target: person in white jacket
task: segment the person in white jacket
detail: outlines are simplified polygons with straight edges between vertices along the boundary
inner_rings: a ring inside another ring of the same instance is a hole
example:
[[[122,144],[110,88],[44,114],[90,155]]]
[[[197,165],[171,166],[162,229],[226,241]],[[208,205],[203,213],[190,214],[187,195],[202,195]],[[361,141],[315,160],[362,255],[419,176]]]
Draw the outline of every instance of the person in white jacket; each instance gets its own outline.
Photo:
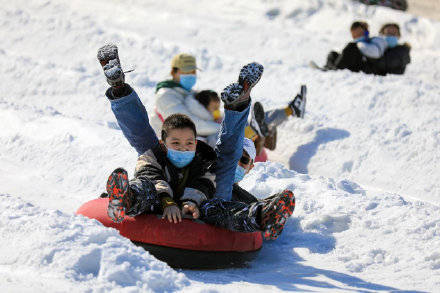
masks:
[[[176,113],[180,113],[185,114],[190,117],[197,127],[198,139],[203,140],[213,147],[215,146],[220,128],[221,117],[218,109],[220,106],[220,100],[216,92],[207,90],[198,93],[192,90],[192,88],[196,82],[197,72],[196,60],[194,56],[187,54],[179,54],[173,57],[171,64],[171,75],[172,79],[160,82],[156,87],[155,113],[151,118],[150,123],[159,137],[163,121],[169,116]],[[256,141],[261,141],[261,146],[257,148],[260,152],[265,141],[264,137],[269,133],[262,133],[267,131],[261,131],[258,125],[264,123],[265,115],[261,106],[262,116],[258,123],[254,116],[245,130],[246,136]],[[297,117],[303,117],[305,103],[301,98],[302,107],[293,104],[288,106],[289,113],[285,114],[285,109],[283,108],[276,111],[270,111],[268,121],[286,119],[293,114],[293,107]],[[206,102],[205,105],[195,96],[199,93],[199,96],[209,96],[210,103]],[[272,143],[273,147],[269,149],[275,149],[275,144]],[[215,108],[209,109],[210,105]]]
[[[357,21],[351,25],[350,30],[353,40],[353,41],[346,45],[346,46],[341,53],[333,51],[328,54],[327,63],[324,68],[328,70],[347,69],[356,72],[374,73],[369,66],[369,59],[378,59],[382,57],[387,47],[387,42],[385,38],[376,36],[371,38],[369,35],[369,28],[367,22]]]
[[[192,89],[196,82],[197,78],[197,69],[195,57],[189,54],[182,53],[173,57],[171,64],[171,79],[158,83],[156,87],[155,115],[152,115],[151,124],[158,135],[160,135],[160,131],[163,121],[169,116],[176,113],[180,113],[188,115],[196,125],[198,135],[205,137],[213,135],[217,135],[220,129],[220,124],[213,121],[212,116],[207,116],[205,120],[203,115],[194,115],[194,111],[197,111],[196,104],[187,101],[193,100],[195,92]],[[204,107],[200,105],[200,111]]]

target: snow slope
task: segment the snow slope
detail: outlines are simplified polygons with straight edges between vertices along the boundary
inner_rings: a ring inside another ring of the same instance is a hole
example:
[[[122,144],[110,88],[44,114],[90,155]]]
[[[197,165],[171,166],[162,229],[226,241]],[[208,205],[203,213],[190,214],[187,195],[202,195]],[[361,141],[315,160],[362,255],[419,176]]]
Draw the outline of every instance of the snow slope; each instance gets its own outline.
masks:
[[[2,78],[0,97],[0,116],[3,123],[0,133],[0,234],[4,240],[0,246],[0,283],[7,292],[26,291],[155,291],[223,291],[250,290],[257,291],[349,291],[436,290],[440,285],[440,105],[440,52],[440,23],[381,7],[367,7],[351,1],[231,1],[187,0],[178,5],[172,0],[154,1],[28,1],[0,1],[0,70]],[[254,59],[265,66],[264,76],[253,92],[255,100],[261,100],[267,109],[284,106],[296,93],[303,82],[309,86],[308,113],[303,121],[292,119],[280,127],[277,150],[268,154],[275,163],[259,164],[242,184],[262,199],[284,187],[293,189],[298,199],[297,209],[279,240],[265,243],[258,259],[246,269],[207,272],[189,271],[176,272],[136,247],[112,230],[73,214],[82,203],[101,194],[110,171],[119,165],[133,171],[136,155],[124,139],[103,95],[107,85],[95,57],[97,48],[109,41],[118,43],[124,69],[137,68],[126,77],[141,96],[148,110],[153,110],[154,85],[168,76],[170,57],[179,52],[190,52],[196,55],[203,72],[199,74],[198,89],[212,88],[218,91],[234,80],[241,66]],[[377,77],[343,71],[324,73],[307,68],[311,59],[323,64],[328,50],[342,48],[349,38],[348,27],[354,19],[368,19],[374,33],[386,21],[396,21],[401,25],[404,39],[412,44],[412,62],[404,76]]]

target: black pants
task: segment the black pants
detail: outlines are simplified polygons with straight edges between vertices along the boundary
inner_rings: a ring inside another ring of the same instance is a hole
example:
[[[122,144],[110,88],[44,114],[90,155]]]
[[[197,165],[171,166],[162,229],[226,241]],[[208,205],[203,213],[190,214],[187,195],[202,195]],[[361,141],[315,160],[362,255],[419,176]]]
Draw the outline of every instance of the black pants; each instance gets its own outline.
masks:
[[[250,204],[237,201],[226,201],[219,198],[215,198],[203,202],[200,207],[201,220],[208,224],[224,228],[229,230],[243,232],[253,232],[261,230],[259,220],[261,217],[261,209],[264,202],[257,202]]]
[[[340,54],[333,51],[328,54],[326,68],[329,69],[348,69],[355,72],[363,71],[364,63],[364,57],[357,46],[353,41],[346,46]]]
[[[247,232],[254,232],[260,230],[261,209],[265,201],[259,201],[255,198],[245,198],[252,203],[247,203],[240,201],[228,201],[218,198],[205,200],[199,207],[200,213],[200,219],[206,223],[234,231]],[[163,210],[162,205],[153,184],[148,180],[141,180],[136,178],[129,181],[132,197],[130,208],[125,211],[127,215],[133,217],[143,213],[162,214]],[[240,198],[242,201],[244,198]]]
[[[162,214],[163,210],[160,198],[157,195],[156,189],[152,183],[148,180],[142,180],[135,178],[130,180],[129,184],[132,197],[130,208],[125,211],[128,216],[134,217],[140,214],[145,213]]]

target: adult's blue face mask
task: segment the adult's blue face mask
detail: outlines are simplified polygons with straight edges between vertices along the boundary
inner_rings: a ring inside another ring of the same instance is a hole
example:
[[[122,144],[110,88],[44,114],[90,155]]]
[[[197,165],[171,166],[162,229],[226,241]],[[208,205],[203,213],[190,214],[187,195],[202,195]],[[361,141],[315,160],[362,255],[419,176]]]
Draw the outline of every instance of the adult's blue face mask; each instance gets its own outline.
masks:
[[[167,157],[173,165],[177,167],[178,168],[182,168],[190,164],[193,159],[195,155],[195,151],[179,151],[168,148],[167,153]]]
[[[398,38],[394,36],[385,36],[385,41],[386,39],[389,48],[392,48],[398,45]]]
[[[235,171],[235,174],[234,183],[236,183],[240,182],[244,178],[246,171],[244,168],[239,165],[237,165],[237,167]]]
[[[195,74],[181,74],[180,77],[180,83],[184,89],[189,90],[187,91],[191,90],[194,85],[195,85],[197,78]]]

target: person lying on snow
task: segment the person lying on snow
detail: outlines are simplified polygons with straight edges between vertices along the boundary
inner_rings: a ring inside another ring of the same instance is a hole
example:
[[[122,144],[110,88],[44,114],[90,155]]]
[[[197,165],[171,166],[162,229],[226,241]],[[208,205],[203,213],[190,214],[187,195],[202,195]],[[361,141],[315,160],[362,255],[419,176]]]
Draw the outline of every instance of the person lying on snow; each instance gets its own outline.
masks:
[[[368,25],[366,22],[356,21],[351,25],[350,30],[353,40],[345,47],[341,53],[333,51],[328,54],[327,58],[327,62],[324,68],[328,70],[347,69],[356,72],[374,73],[374,71],[369,63],[369,59],[375,60],[381,58],[387,48],[387,41],[382,37],[370,37]]]
[[[300,118],[304,117],[306,102],[306,95],[305,91],[298,94],[286,107],[265,112],[261,102],[256,102],[253,107],[252,116],[249,124],[245,129],[245,136],[253,141],[255,145],[257,157],[265,147],[273,151],[276,147],[277,129],[275,129],[291,116],[295,116]],[[222,119],[220,108],[220,100],[217,93],[211,90],[203,90],[195,95],[195,104],[193,99],[186,99],[185,103],[189,109],[197,109],[192,111],[194,115],[207,119],[207,117],[211,117],[216,122],[220,123]],[[199,108],[201,104],[204,108],[204,111]],[[208,142],[211,146],[214,144]]]
[[[276,239],[281,232],[288,217],[294,212],[294,197],[292,192],[287,190],[263,200],[249,204],[216,197],[212,198],[215,192],[214,170],[217,176],[217,194],[220,189],[225,197],[231,196],[237,163],[243,152],[243,134],[250,106],[250,91],[259,80],[263,69],[261,65],[254,63],[244,66],[240,73],[239,82],[227,86],[222,94],[222,99],[225,104],[225,118],[222,123],[222,130],[218,145],[218,161],[214,152],[207,144],[196,140],[197,134],[195,125],[187,115],[175,114],[164,120],[160,142],[149,123],[147,113],[135,91],[127,84],[120,64],[116,45],[106,45],[98,50],[98,59],[103,67],[107,82],[112,86],[105,92],[111,103],[112,109],[124,134],[137,151],[144,150],[138,161],[133,179],[128,180],[127,172],[120,168],[113,171],[107,182],[107,190],[109,197],[108,215],[116,222],[124,221],[124,215],[135,216],[145,212],[160,213],[171,222],[178,223],[183,215],[188,214],[195,218],[199,218],[209,224],[241,232],[264,231],[265,239]],[[223,167],[215,169],[215,162],[224,162]],[[135,140],[137,135],[143,140]]]
[[[296,95],[294,99],[284,108],[275,109],[265,112],[263,106],[260,102],[256,102],[253,107],[252,116],[250,123],[250,127],[245,128],[245,136],[253,140],[255,144],[257,156],[261,153],[264,147],[270,150],[275,150],[277,141],[277,127],[286,121],[289,117],[294,116],[300,118],[304,117],[306,105],[306,86],[302,85],[300,93]]]

